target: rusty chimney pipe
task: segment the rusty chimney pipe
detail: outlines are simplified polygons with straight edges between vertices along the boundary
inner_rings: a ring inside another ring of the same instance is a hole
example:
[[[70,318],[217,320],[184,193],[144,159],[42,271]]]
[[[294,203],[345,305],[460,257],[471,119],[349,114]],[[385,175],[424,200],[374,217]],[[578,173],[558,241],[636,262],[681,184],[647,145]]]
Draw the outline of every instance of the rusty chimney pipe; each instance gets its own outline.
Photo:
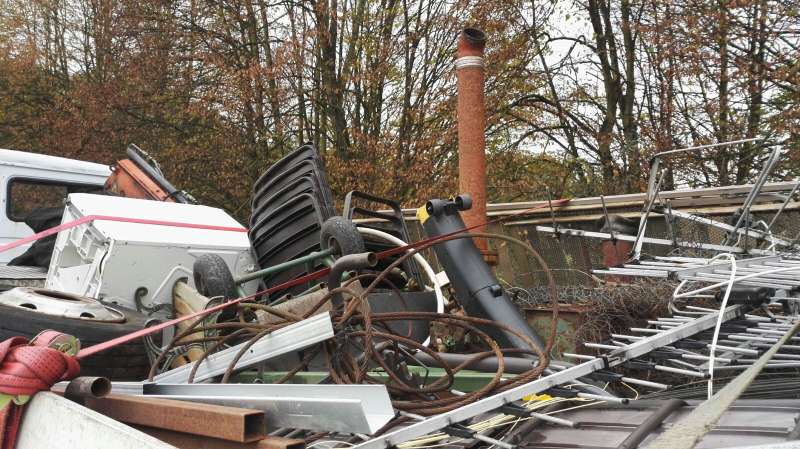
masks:
[[[457,56],[455,63],[458,85],[457,113],[459,166],[459,193],[469,193],[472,198],[472,208],[461,213],[467,228],[486,222],[486,173],[485,140],[486,115],[484,97],[484,86],[485,82],[483,54],[487,38],[483,31],[473,28],[466,28],[459,34]],[[476,244],[484,255],[489,248],[485,239],[476,239]],[[474,232],[485,232],[485,228],[474,229]]]

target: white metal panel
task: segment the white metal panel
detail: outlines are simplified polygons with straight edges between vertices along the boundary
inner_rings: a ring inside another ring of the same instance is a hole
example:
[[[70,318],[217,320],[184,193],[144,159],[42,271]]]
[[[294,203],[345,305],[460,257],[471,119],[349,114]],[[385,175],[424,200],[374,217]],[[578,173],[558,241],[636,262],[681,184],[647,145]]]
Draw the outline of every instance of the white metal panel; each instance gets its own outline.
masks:
[[[15,449],[176,449],[175,447],[53,393],[40,391],[26,406]]]
[[[206,253],[214,253],[223,258],[234,275],[241,273],[254,264],[250,251],[250,243],[246,232],[186,228],[170,226],[97,220],[60,232],[57,239],[46,282],[48,288],[110,301],[135,309],[135,295],[138,289],[145,288],[148,293],[141,298],[144,305],[171,304],[173,284],[180,279],[186,279],[193,287],[192,268],[197,256]],[[242,229],[241,225],[221,209],[204,206],[86,194],[70,194],[62,222],[66,223],[90,215],[98,215],[175,222]],[[254,292],[258,283],[252,282],[245,286],[245,292]]]
[[[63,172],[67,178],[58,178],[61,179],[69,179],[70,175],[77,178],[81,175],[89,175],[107,177],[110,175],[111,171],[108,165],[77,160],[42,154],[4,149],[0,149],[0,165],[32,168],[38,170]]]
[[[243,229],[242,225],[221,209],[205,206],[86,194],[71,194],[68,201],[74,215],[78,217],[89,215],[106,215],[119,217],[187,223],[201,225],[238,228]],[[200,246],[207,247],[232,248],[250,247],[246,232],[200,229],[108,221],[96,221],[92,226],[105,237],[128,244],[160,245],[165,244],[182,247],[193,247]]]

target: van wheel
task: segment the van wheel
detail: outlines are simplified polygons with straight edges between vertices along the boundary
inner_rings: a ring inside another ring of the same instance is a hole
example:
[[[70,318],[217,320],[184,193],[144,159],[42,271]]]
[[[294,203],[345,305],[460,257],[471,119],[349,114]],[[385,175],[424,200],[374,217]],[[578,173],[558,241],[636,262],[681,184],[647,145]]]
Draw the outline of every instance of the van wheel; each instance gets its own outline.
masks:
[[[0,294],[0,341],[15,336],[20,336],[31,339],[41,332],[50,329],[74,336],[79,339],[83,349],[141,329],[145,326],[146,316],[137,311],[110,305],[94,299],[50,290],[26,287],[19,287]],[[82,375],[107,377],[114,380],[141,380],[146,378],[150,365],[143,342],[138,339],[91,356],[80,361]]]

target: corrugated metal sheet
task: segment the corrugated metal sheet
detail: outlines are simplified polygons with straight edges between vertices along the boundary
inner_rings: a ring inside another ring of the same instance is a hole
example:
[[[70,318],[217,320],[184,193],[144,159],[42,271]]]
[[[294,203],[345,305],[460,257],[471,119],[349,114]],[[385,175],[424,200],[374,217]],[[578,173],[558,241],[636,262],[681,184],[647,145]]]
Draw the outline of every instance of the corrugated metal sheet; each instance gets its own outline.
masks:
[[[8,266],[0,265],[0,280],[44,280],[47,273],[47,269],[39,267],[21,266]]]

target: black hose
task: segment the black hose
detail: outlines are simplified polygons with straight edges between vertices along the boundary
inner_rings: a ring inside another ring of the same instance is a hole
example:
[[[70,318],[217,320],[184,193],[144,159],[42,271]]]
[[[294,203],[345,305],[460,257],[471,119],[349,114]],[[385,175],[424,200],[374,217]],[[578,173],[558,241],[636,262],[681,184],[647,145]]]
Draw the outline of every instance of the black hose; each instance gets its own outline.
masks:
[[[337,290],[341,285],[341,279],[343,274],[347,271],[373,267],[377,264],[377,256],[371,252],[344,255],[335,260],[334,265],[331,267],[327,283],[329,291],[334,292],[331,299],[334,307],[344,303],[343,295]]]
[[[186,204],[190,203],[182,191],[177,189],[144,159],[141,154],[143,151],[133,144],[129,144],[126,151],[128,156],[140,169],[166,192],[169,197],[173,198],[176,202]]]
[[[634,449],[638,447],[641,442],[655,430],[663,424],[664,420],[676,410],[686,404],[683,400],[675,399],[669,399],[664,402],[663,405],[656,410],[650,415],[622,442],[617,447],[617,449]]]

